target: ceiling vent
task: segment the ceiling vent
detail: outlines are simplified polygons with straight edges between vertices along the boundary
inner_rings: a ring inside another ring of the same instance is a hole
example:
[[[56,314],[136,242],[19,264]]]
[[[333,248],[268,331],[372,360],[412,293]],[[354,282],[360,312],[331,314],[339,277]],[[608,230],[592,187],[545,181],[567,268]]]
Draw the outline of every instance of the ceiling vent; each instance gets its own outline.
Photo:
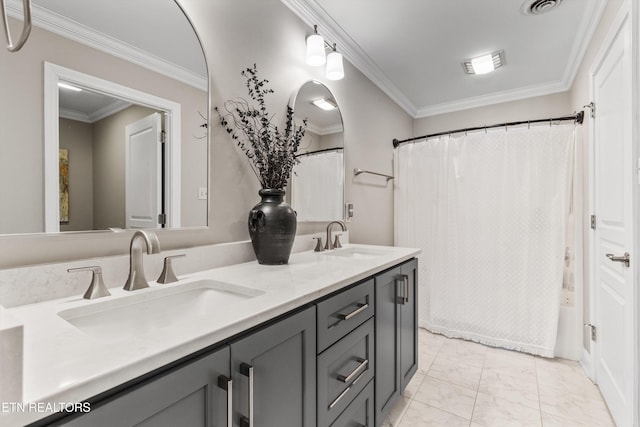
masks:
[[[522,12],[527,15],[539,15],[550,11],[558,7],[562,2],[562,0],[528,0],[524,2],[521,8]]]

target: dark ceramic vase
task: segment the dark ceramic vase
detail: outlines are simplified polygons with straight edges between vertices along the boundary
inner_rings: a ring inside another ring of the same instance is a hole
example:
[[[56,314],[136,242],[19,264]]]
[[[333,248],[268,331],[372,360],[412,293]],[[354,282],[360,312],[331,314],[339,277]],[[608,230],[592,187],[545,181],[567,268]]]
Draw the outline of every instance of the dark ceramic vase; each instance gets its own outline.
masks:
[[[258,192],[262,199],[249,213],[248,222],[249,232],[257,259],[260,264],[273,265],[287,264],[295,237],[297,225],[296,213],[284,200],[285,191],[281,189],[262,189]]]

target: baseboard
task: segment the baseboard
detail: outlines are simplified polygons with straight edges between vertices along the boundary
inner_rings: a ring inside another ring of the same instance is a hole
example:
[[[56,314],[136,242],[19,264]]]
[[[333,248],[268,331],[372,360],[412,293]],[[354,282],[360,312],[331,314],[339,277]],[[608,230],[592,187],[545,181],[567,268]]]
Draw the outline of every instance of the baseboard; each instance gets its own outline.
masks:
[[[593,360],[590,353],[587,352],[585,348],[584,350],[583,348],[582,357],[579,363],[582,367],[585,374],[589,379],[595,383],[595,378],[593,368]]]

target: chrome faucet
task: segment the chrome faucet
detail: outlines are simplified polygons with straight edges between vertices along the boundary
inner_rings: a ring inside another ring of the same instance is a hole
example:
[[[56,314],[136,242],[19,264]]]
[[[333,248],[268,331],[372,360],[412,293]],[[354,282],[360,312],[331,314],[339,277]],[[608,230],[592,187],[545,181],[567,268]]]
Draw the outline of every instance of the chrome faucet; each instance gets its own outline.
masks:
[[[129,291],[150,287],[145,277],[143,266],[143,247],[138,243],[141,239],[145,243],[147,254],[155,254],[160,252],[160,246],[159,241],[155,233],[151,231],[146,231],[138,230],[133,234],[130,245],[130,267],[128,277],[123,289]]]
[[[331,229],[334,224],[339,224],[341,227],[343,232],[347,231],[347,228],[344,222],[340,221],[333,221],[328,224],[326,232],[326,241],[324,249],[327,250],[331,250],[336,248],[341,247],[340,242],[338,236],[336,236],[336,241],[332,245],[331,240]]]

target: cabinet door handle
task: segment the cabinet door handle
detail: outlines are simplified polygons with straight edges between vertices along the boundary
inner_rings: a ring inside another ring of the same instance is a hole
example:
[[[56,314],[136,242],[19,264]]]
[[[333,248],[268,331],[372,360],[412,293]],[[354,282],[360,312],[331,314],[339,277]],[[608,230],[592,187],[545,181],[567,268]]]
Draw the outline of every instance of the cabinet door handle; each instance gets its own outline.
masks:
[[[404,276],[403,274],[404,289],[405,287],[404,294],[404,304],[408,304],[409,302],[410,289],[409,284],[409,276],[405,274]]]
[[[364,311],[369,307],[368,303],[363,303],[365,304],[358,304],[358,308],[355,310],[345,315],[341,314],[338,314],[338,317],[342,320],[348,320],[354,317],[360,313]]]
[[[359,363],[359,364],[348,376],[338,375],[338,380],[344,383],[349,383],[354,377],[358,376],[361,372],[365,370],[368,364],[369,363],[367,359],[356,358]]]
[[[233,405],[232,401],[233,391],[233,383],[231,379],[221,374],[218,378],[218,385],[221,389],[226,390],[227,394],[227,427],[233,427]]]
[[[409,279],[408,275],[404,274],[400,275],[396,279],[396,290],[399,281],[402,281],[402,295],[397,297],[397,302],[400,304],[404,305],[408,303],[409,301]]]
[[[248,377],[248,417],[242,417],[242,423],[243,427],[253,427],[254,407],[254,367],[243,362],[240,366],[240,373]]]

